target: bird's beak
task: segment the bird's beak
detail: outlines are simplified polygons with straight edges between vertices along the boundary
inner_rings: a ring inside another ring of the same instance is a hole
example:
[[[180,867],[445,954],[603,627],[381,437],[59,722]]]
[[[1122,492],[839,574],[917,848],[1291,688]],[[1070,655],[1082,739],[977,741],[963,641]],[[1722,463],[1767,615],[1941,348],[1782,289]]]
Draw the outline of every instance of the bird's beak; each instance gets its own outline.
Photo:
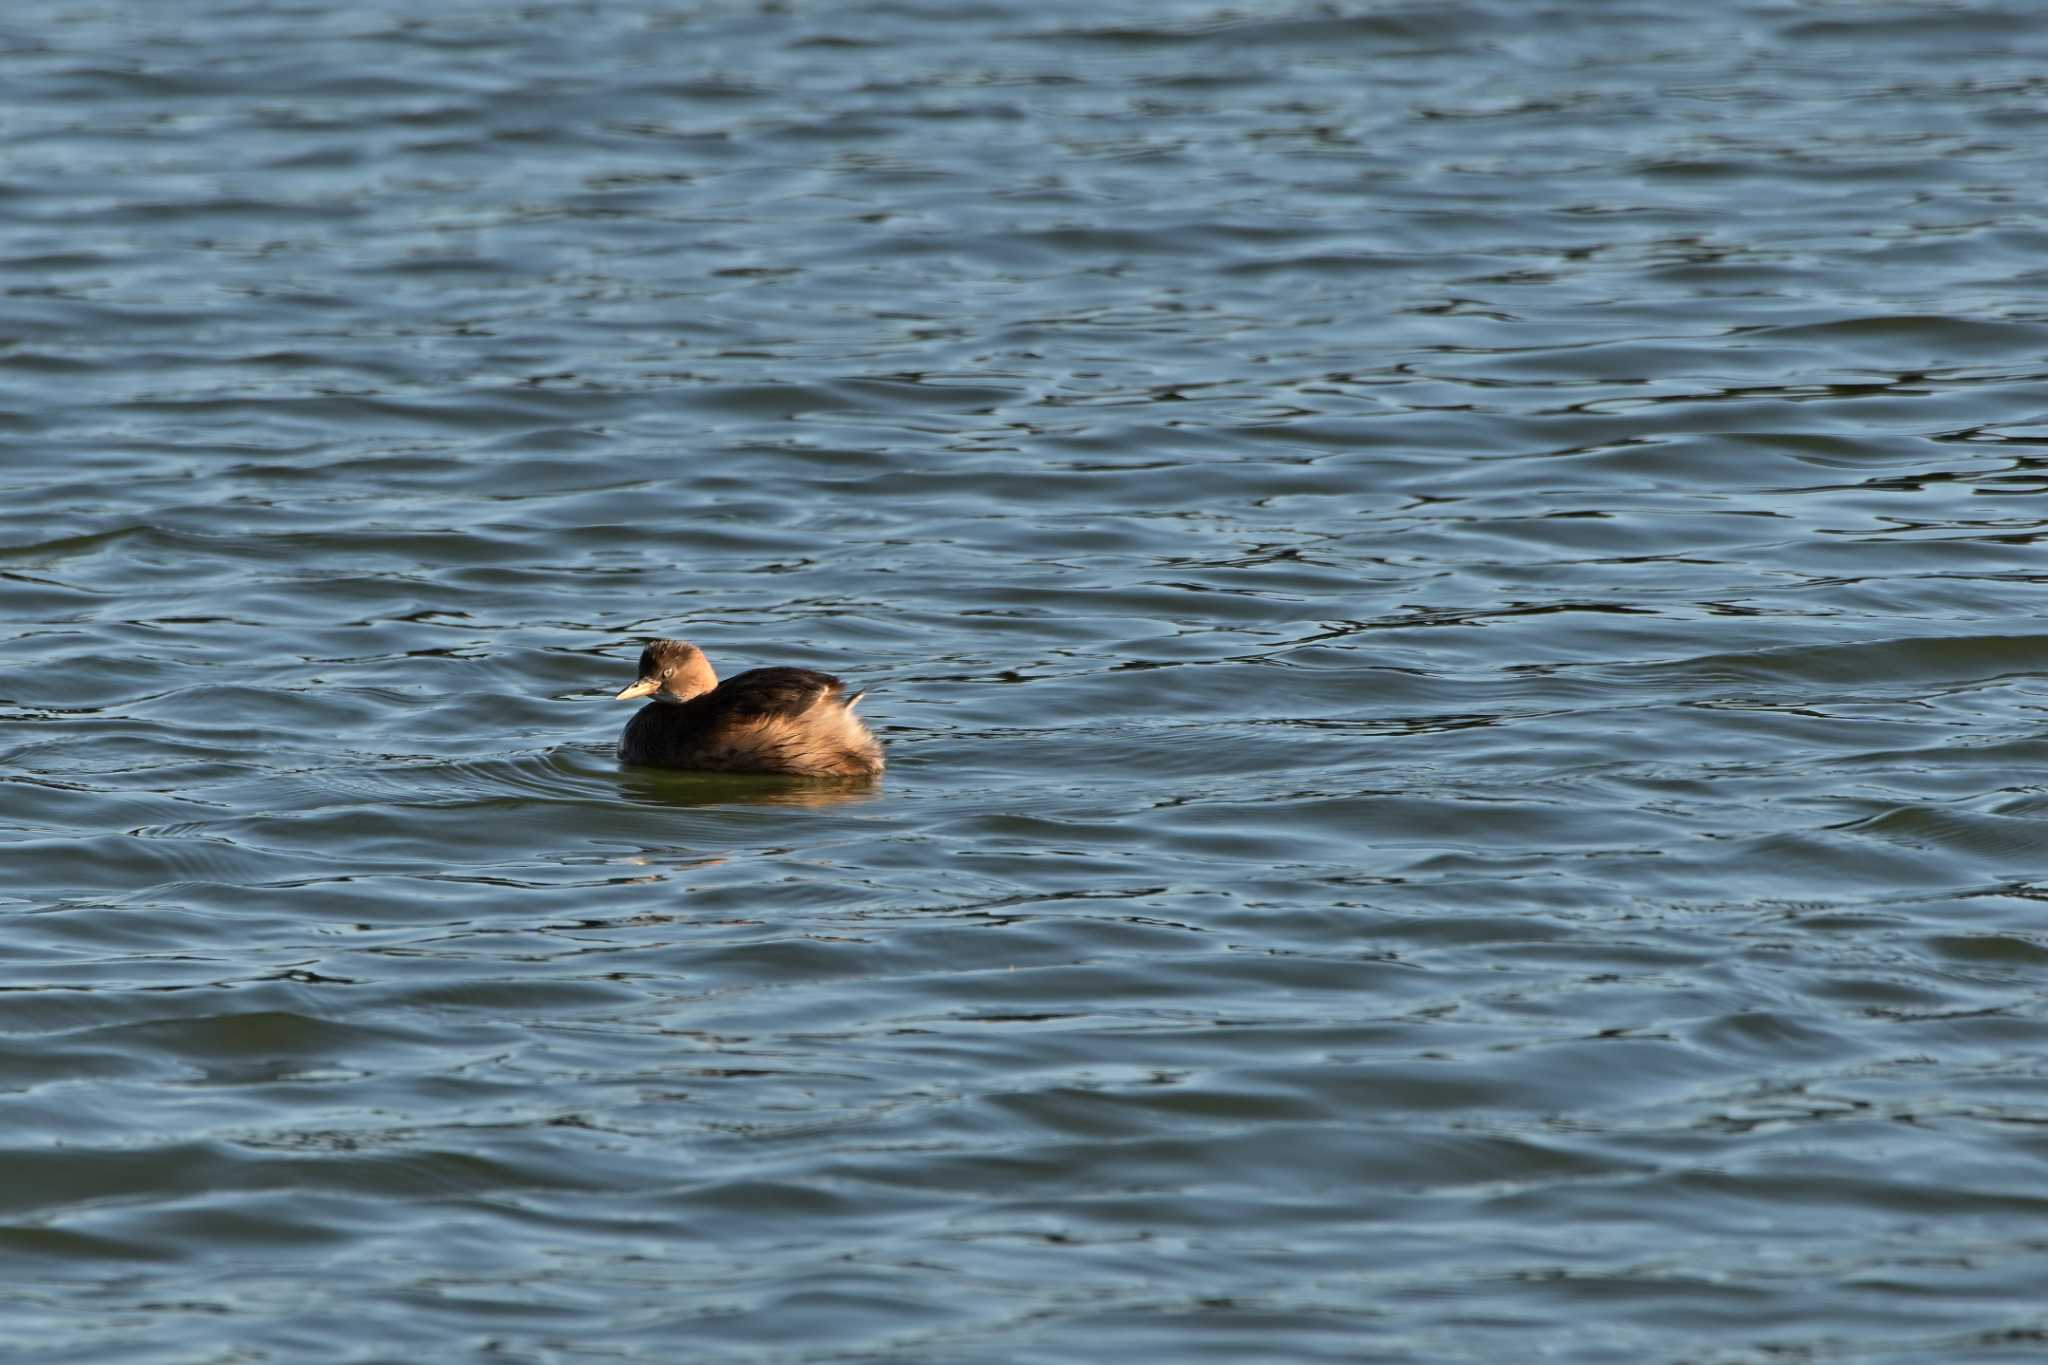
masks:
[[[659,677],[643,677],[616,694],[615,700],[627,700],[649,695],[659,690],[662,684]]]

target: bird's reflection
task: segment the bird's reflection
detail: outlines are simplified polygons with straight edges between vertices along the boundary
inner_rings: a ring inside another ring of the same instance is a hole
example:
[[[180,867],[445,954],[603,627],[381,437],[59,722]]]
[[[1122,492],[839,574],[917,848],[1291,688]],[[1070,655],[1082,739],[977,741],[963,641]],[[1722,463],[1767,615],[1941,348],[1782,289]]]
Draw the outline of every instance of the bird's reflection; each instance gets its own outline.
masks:
[[[857,803],[876,799],[882,790],[879,780],[824,781],[755,774],[700,773],[641,768],[622,768],[617,775],[622,796],[642,804],[684,808],[730,805],[758,805],[818,807]]]

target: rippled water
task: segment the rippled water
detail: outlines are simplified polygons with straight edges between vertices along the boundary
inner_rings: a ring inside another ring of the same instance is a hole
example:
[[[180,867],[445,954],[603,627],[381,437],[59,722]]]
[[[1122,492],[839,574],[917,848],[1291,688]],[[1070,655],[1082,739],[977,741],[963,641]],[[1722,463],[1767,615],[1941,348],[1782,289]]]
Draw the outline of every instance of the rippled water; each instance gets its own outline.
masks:
[[[2048,503],[2047,29],[2020,3],[985,5],[403,6],[16,4],[0,23],[0,631],[0,910],[0,1241],[6,1337],[41,1360],[1853,1360],[2007,1360],[2048,1340],[2047,937]],[[684,634],[726,668],[802,663],[865,685],[892,771],[871,793],[620,769],[611,755],[640,638]]]

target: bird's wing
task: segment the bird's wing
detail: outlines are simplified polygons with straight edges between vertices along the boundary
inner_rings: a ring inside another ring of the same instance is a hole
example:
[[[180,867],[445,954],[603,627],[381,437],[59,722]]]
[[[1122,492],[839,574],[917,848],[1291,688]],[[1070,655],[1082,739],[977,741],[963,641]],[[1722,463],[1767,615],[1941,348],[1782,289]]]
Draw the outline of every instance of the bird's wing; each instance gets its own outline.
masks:
[[[713,701],[719,713],[736,717],[802,715],[821,703],[837,699],[845,691],[841,679],[817,671],[794,667],[768,667],[746,671],[723,681],[705,700]]]

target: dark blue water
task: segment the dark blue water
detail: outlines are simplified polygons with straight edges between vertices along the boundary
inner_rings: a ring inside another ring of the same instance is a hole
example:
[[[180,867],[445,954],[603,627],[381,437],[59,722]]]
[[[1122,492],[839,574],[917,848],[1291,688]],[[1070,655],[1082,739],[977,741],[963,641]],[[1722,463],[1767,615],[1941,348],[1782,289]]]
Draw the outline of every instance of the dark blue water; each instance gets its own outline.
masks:
[[[1569,4],[292,6],[15,5],[0,26],[0,1339],[35,1361],[1984,1361],[2032,1358],[2048,1338],[2048,853],[2048,264],[2048,30],[2020,3]],[[624,769],[611,756],[642,637],[689,637],[724,670],[798,663],[862,685],[892,767],[872,791]]]

